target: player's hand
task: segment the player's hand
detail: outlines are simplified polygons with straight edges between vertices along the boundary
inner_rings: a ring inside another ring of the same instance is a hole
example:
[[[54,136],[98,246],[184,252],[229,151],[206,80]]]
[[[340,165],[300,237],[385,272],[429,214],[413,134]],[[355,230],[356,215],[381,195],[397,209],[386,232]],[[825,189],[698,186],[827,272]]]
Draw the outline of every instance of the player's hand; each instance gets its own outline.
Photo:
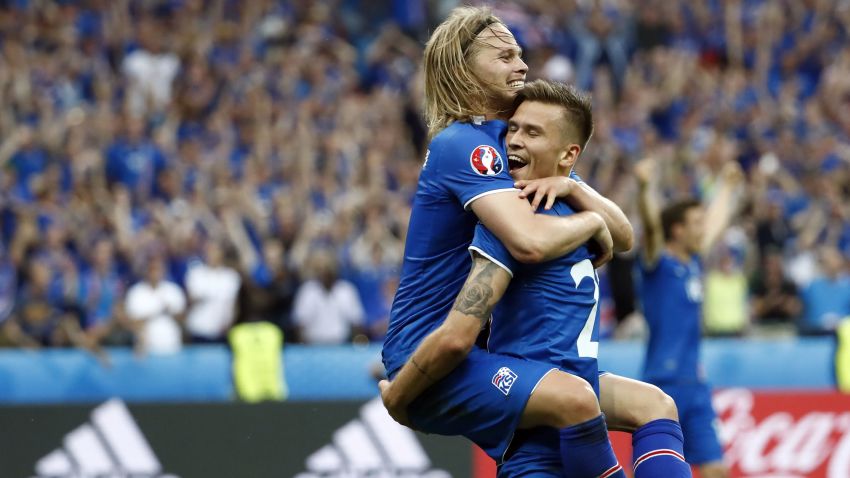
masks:
[[[533,196],[532,207],[535,211],[545,199],[544,209],[548,210],[552,207],[557,197],[567,197],[578,183],[572,179],[567,177],[550,177],[541,179],[525,180],[520,180],[515,182],[514,186],[520,190],[519,198],[527,198]]]
[[[646,158],[637,162],[634,167],[634,174],[639,186],[644,187],[650,184],[656,172],[656,161],[652,158]]]
[[[592,246],[590,251],[594,253],[593,264],[594,268],[598,268],[607,263],[613,258],[613,240],[610,231],[603,221],[602,225],[592,239],[591,244]]]
[[[392,382],[386,380],[382,380],[378,383],[382,400],[391,417],[396,421],[402,425],[412,428],[407,413],[407,404],[399,405],[393,397]]]
[[[744,174],[740,165],[737,161],[731,160],[724,164],[720,172],[720,176],[723,182],[731,186],[736,186],[740,184],[744,181]]]

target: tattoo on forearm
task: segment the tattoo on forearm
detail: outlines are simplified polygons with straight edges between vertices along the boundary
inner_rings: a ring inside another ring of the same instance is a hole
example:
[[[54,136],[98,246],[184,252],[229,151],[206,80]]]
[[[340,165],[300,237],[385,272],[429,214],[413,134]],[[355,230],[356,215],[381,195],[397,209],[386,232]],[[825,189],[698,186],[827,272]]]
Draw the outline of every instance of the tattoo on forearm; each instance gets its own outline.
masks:
[[[415,358],[411,356],[410,361],[415,368],[424,376],[431,382],[435,382],[435,380],[429,375],[425,369],[416,362]]]
[[[487,260],[478,260],[474,263],[473,270],[473,277],[465,283],[452,308],[464,314],[478,318],[482,325],[489,319],[492,308],[490,304],[490,301],[494,294],[492,283],[494,276],[497,271],[499,266]]]

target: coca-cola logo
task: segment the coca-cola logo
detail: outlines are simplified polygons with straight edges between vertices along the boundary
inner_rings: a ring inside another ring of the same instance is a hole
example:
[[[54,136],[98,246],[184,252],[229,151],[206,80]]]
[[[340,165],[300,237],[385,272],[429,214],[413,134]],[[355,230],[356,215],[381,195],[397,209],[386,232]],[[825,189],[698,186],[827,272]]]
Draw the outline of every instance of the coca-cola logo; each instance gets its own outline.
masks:
[[[745,389],[727,389],[716,392],[713,401],[720,420],[719,432],[726,449],[725,461],[731,466],[733,476],[752,478],[850,478],[850,396],[833,393],[785,393],[755,392]]]

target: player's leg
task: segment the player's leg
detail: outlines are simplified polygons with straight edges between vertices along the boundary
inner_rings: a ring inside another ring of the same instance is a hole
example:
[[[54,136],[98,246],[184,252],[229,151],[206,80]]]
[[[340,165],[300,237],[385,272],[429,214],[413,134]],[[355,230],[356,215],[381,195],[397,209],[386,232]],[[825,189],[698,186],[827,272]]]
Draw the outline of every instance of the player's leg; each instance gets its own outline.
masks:
[[[678,413],[673,399],[656,386],[608,373],[600,375],[599,383],[601,408],[608,422],[609,429],[633,432],[633,463],[635,478],[665,477],[684,478],[691,476],[690,466],[684,460],[684,437],[678,421]]]
[[[711,391],[707,384],[699,384],[676,386],[670,393],[679,405],[681,412],[681,422],[685,440],[685,457],[689,463],[699,468],[700,475],[705,478],[728,478],[729,472],[723,461],[723,453],[718,434],[718,421],[711,400]]]
[[[611,447],[604,417],[601,412],[597,398],[591,386],[583,379],[561,371],[552,371],[544,377],[533,391],[523,414],[520,428],[543,426],[559,428],[560,455],[565,477],[625,477]]]
[[[586,380],[568,373],[552,369],[537,385],[529,398],[521,419],[519,428],[530,428],[544,426],[563,428],[585,422],[599,416],[601,412],[596,396],[591,386]]]
[[[678,412],[674,400],[658,387],[647,383],[605,372],[600,374],[599,382],[600,392],[600,407],[605,414],[609,430],[633,433],[642,426],[654,420],[663,419],[678,421]]]

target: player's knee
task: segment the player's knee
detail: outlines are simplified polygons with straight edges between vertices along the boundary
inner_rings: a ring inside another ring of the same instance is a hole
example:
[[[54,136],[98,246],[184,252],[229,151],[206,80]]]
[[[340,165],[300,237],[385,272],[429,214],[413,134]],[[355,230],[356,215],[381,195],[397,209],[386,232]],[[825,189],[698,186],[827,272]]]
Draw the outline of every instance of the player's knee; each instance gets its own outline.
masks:
[[[553,418],[555,422],[551,425],[560,428],[581,423],[599,416],[601,412],[596,395],[588,382],[580,378],[567,374],[563,374],[559,391],[555,401],[555,407]]]
[[[678,411],[675,401],[667,394],[657,387],[653,386],[651,391],[652,415],[651,420],[662,419],[678,420]]]
[[[628,408],[626,419],[628,423],[629,428],[635,430],[655,420],[662,419],[678,420],[678,413],[676,405],[673,399],[659,388],[653,385],[645,384],[640,391],[639,397],[635,400],[636,405]]]
[[[583,379],[564,372],[554,371],[547,374],[538,385],[529,400],[520,423],[520,428],[529,428],[537,426],[544,426],[562,428],[577,424],[599,416],[601,412],[597,398],[591,386]]]

